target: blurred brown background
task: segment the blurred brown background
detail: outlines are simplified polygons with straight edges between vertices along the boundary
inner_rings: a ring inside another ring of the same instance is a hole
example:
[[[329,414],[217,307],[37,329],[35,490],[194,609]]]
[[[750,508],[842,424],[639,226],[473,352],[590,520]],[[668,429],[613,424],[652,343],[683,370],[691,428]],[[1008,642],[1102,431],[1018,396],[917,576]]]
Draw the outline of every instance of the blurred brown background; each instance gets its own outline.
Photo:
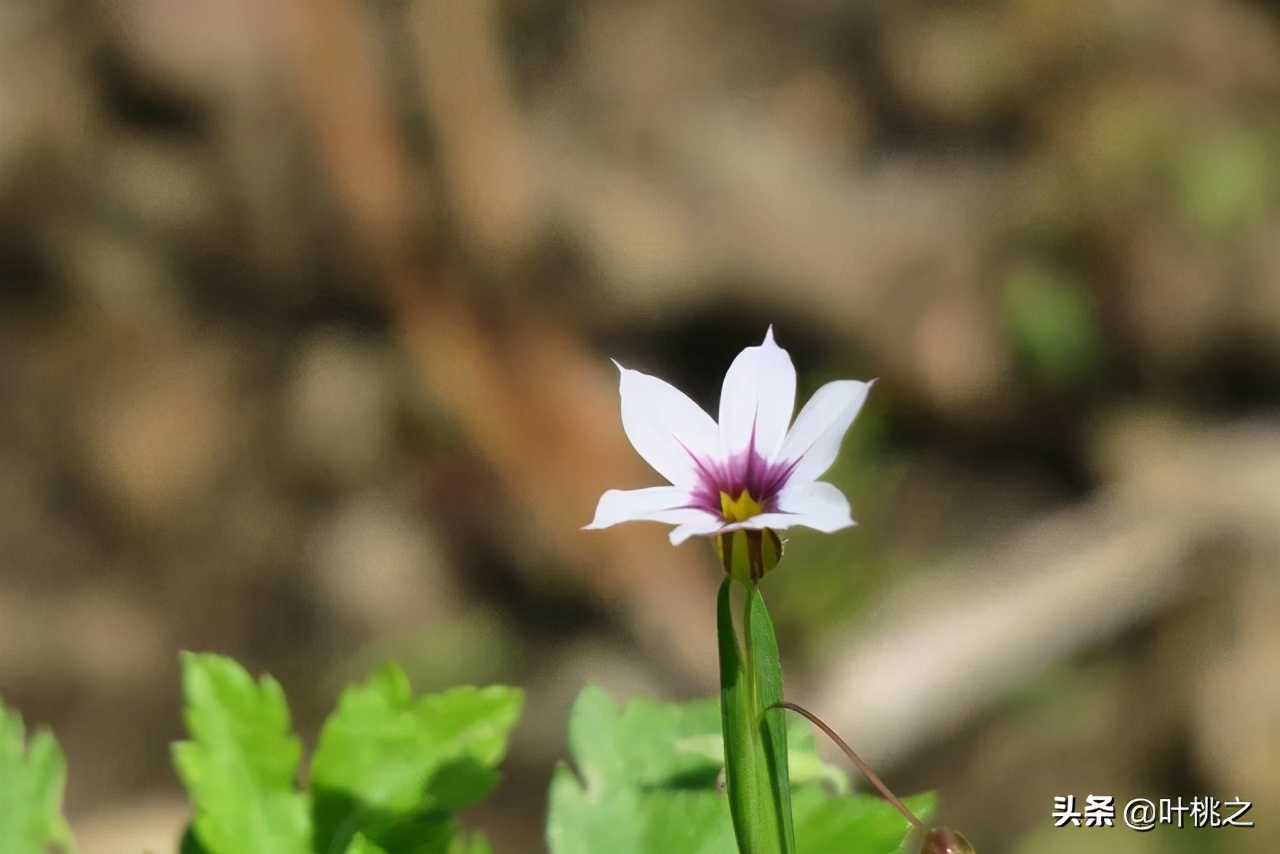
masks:
[[[166,852],[185,817],[166,749],[180,734],[177,650],[218,650],[281,679],[309,739],[343,683],[389,657],[404,662],[423,691],[458,682],[507,681],[528,688],[528,704],[499,793],[469,818],[509,854],[540,851],[545,790],[574,694],[592,680],[621,696],[702,697],[714,691],[713,595],[718,572],[704,542],[671,549],[658,525],[580,533],[603,489],[658,483],[622,436],[612,358],[665,377],[712,407],[727,363],[771,323],[799,366],[802,397],[832,377],[881,378],[831,477],[852,497],[860,528],[825,537],[793,531],[789,559],[766,581],[795,697],[825,716],[902,790],[940,789],[946,819],[989,854],[1274,852],[1280,844],[1280,419],[1280,4],[1263,0],[79,0],[8,0],[0,5],[0,696],[57,733],[70,758],[68,809],[86,854]],[[1052,829],[1054,795],[1251,799],[1256,829],[1155,832]]]

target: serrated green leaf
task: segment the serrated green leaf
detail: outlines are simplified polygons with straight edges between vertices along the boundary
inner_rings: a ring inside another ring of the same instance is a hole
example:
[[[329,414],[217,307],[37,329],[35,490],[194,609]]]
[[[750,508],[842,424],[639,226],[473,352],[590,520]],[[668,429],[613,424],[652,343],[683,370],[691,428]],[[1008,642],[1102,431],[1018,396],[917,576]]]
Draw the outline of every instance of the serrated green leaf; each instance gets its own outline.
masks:
[[[218,655],[184,653],[182,660],[186,726],[192,740],[173,745],[174,764],[192,799],[196,814],[191,827],[199,848],[208,854],[311,854],[311,838],[307,796],[298,790],[295,780],[301,755],[300,742],[291,734],[288,708],[280,685],[267,675],[257,682],[235,661]]]
[[[517,689],[496,686],[482,689],[463,687],[416,699],[403,671],[392,665],[379,670],[366,685],[348,687],[322,730],[311,771],[317,841],[339,851],[358,830],[391,852],[446,851],[456,829],[453,813],[485,798],[500,777],[495,769],[505,754],[509,732],[518,719],[523,694]]]
[[[562,763],[552,781],[546,837],[551,854],[653,854],[734,854],[737,849],[726,795],[716,785],[724,763],[719,704],[713,699],[673,705],[636,700],[621,710],[599,687],[587,687],[579,696],[570,718],[569,745],[577,771]],[[892,854],[906,837],[908,823],[884,800],[864,794],[833,796],[825,784],[798,782],[795,769],[820,764],[809,725],[793,720],[788,728],[797,850],[802,854]],[[929,814],[931,795],[908,800],[919,815]],[[835,791],[849,788],[846,775]],[[843,773],[829,766],[823,776]]]
[[[75,851],[75,843],[61,812],[66,773],[65,760],[53,735],[45,730],[38,731],[27,745],[22,717],[0,702],[0,850],[6,854],[48,854],[53,851]]]
[[[719,707],[713,700],[679,706],[637,701],[620,710],[601,688],[586,687],[576,701],[570,718],[569,745],[578,773],[563,764],[557,768],[551,785],[547,840],[552,854],[647,854],[657,850],[674,854],[731,854],[736,850],[726,797],[716,789],[716,780],[723,766],[723,754],[708,757],[705,751],[675,748],[677,744],[696,745],[709,735],[719,741]]]

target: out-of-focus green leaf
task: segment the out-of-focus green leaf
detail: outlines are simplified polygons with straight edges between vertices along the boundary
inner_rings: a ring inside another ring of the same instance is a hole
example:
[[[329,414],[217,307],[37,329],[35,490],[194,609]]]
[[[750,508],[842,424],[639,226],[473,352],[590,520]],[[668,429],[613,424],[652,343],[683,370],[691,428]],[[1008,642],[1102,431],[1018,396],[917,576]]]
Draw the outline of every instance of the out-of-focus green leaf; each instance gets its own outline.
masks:
[[[48,854],[53,851],[75,851],[75,843],[61,812],[66,773],[65,759],[53,735],[47,731],[39,730],[27,744],[22,717],[0,702],[0,852],[7,854]]]
[[[345,850],[345,854],[390,854],[381,847],[371,841],[361,833],[357,833],[352,837]]]
[[[828,854],[832,852],[862,852],[866,854],[892,854],[898,850],[913,826],[883,799],[863,794],[829,797],[817,787],[797,788],[794,800],[797,842],[799,854]],[[934,812],[934,798],[930,793],[906,799],[907,804],[923,821]]]
[[[480,832],[475,832],[468,835],[460,833],[455,837],[449,850],[449,854],[493,854],[492,848],[488,843],[486,838]]]
[[[1230,241],[1247,235],[1265,219],[1269,206],[1275,195],[1277,145],[1262,132],[1232,129],[1206,134],[1202,137],[1179,143],[1172,153],[1172,186],[1174,203],[1183,220],[1204,235],[1214,240]]]
[[[1104,342],[1095,315],[1093,301],[1083,281],[1070,272],[1043,261],[1029,261],[1013,266],[1004,283],[1004,305],[1007,328],[1017,353],[1034,377],[1052,384],[1064,383],[1082,378],[1098,364],[1104,354]]]

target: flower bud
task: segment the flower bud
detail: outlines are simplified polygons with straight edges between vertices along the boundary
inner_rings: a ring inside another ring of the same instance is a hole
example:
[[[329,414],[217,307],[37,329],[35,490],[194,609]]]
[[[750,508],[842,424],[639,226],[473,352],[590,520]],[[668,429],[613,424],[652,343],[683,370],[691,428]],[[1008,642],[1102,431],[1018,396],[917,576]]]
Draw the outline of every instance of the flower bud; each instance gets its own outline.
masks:
[[[725,573],[748,587],[754,586],[769,571],[776,567],[783,555],[783,542],[775,531],[767,528],[738,530],[716,535],[714,542]]]

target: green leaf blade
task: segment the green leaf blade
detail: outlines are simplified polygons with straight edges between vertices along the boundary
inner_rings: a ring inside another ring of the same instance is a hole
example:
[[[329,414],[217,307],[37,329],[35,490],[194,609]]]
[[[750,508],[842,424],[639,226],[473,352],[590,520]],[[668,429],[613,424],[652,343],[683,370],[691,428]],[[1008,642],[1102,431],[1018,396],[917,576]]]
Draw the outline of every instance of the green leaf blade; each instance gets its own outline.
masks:
[[[721,703],[729,803],[739,850],[754,852],[794,852],[794,842],[787,771],[785,723],[780,710],[764,711],[769,705],[782,699],[782,680],[776,640],[763,602],[754,586],[749,589],[744,609],[745,633],[750,643],[750,662],[739,648],[730,605],[732,579],[725,578],[719,594],[717,612],[721,683]]]
[[[788,759],[787,723],[783,708],[770,708],[784,699],[782,670],[779,650],[773,626],[758,588],[752,587],[749,592],[745,612],[745,631],[751,637],[754,654],[757,724],[762,739],[767,763],[769,790],[773,807],[781,823],[783,850],[789,854],[796,850],[792,811]]]

